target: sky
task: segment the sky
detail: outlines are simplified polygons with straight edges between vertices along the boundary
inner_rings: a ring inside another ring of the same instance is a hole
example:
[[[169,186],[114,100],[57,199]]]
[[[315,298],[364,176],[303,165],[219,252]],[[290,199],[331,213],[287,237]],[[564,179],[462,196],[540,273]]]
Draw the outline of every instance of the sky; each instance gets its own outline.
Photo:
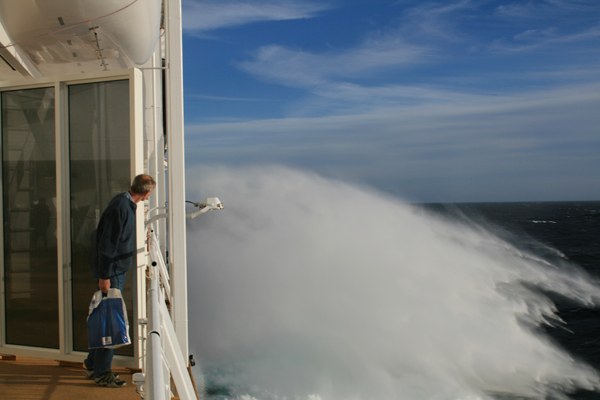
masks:
[[[374,188],[417,202],[600,200],[600,3],[596,0],[543,0],[533,1],[451,0],[447,1],[379,0],[183,0],[183,35],[186,166],[193,167],[212,165],[243,168],[250,165],[283,165]]]

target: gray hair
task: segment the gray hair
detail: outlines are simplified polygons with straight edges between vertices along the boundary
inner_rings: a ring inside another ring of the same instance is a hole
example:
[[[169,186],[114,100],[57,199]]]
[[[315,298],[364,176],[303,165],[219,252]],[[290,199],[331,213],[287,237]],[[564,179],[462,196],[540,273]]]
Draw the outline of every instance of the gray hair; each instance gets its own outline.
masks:
[[[151,191],[156,187],[156,183],[153,177],[149,175],[145,174],[140,174],[135,177],[131,185],[131,192],[137,194],[145,194]]]

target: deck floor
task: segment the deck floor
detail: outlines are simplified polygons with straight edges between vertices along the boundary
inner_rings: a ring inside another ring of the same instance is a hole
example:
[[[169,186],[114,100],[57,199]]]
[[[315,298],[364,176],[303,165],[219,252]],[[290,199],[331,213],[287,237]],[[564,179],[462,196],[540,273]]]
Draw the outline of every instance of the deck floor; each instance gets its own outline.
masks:
[[[58,361],[24,357],[19,356],[14,359],[0,359],[0,398],[8,400],[85,400],[89,399],[100,400],[104,399],[111,400],[138,400],[142,398],[136,392],[136,387],[131,382],[131,371],[127,369],[115,369],[121,379],[127,381],[127,386],[120,388],[109,388],[96,386],[93,380],[87,379],[81,366],[73,364],[61,365]]]

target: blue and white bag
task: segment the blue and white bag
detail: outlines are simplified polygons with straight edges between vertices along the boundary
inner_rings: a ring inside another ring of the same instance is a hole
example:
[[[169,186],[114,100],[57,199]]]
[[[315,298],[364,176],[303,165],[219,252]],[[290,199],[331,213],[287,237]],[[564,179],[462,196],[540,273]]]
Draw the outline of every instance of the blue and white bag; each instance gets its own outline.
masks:
[[[129,326],[125,304],[120,290],[112,287],[104,297],[100,290],[95,292],[90,303],[87,320],[88,336],[88,349],[101,348],[109,348],[113,349],[131,344],[129,333]]]

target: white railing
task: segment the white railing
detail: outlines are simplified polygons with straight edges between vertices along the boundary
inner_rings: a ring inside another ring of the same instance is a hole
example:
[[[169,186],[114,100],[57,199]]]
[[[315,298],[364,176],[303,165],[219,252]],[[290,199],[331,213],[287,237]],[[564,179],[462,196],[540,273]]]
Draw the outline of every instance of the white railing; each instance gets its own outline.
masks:
[[[148,317],[147,321],[148,331],[146,343],[146,353],[144,358],[144,374],[136,378],[141,389],[142,397],[146,400],[170,400],[173,391],[170,384],[172,378],[178,398],[182,400],[197,400],[198,398],[190,373],[187,368],[187,361],[178,342],[170,313],[165,300],[170,298],[169,275],[156,238],[155,234],[151,232],[150,241],[150,252],[151,262],[149,268],[149,274],[150,284],[147,296],[147,303]]]
[[[171,297],[171,292],[170,279],[169,274],[164,261],[162,255],[157,237],[153,232],[150,236],[150,253],[152,261],[152,266],[154,266],[158,269],[157,274],[159,280],[158,285],[163,289],[165,298],[170,299]]]
[[[147,297],[148,327],[148,331],[146,345],[146,363],[145,367],[146,379],[144,394],[144,398],[155,400],[166,400],[170,399],[170,390],[166,383],[169,382],[165,377],[165,366],[163,361],[163,350],[161,340],[161,332],[160,297],[158,279],[159,275],[154,266],[151,271],[150,286]]]

